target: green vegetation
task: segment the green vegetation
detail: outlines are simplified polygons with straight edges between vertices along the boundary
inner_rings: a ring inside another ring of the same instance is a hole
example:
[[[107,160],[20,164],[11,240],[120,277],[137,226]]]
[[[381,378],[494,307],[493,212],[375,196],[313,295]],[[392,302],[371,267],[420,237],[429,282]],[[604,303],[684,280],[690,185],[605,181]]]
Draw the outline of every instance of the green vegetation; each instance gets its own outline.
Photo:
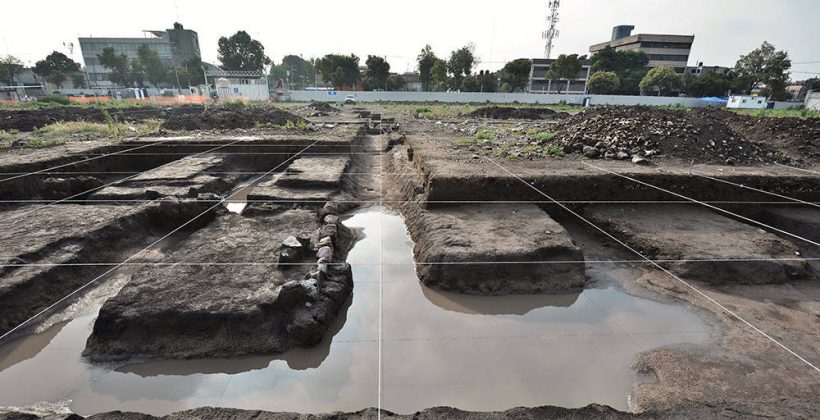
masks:
[[[11,133],[4,130],[0,130],[0,148],[7,147],[16,139],[15,135]]]
[[[271,64],[271,60],[266,56],[264,47],[258,40],[254,40],[246,31],[239,31],[229,37],[220,37],[218,41],[218,57],[223,69],[234,71],[262,71],[266,65]]]
[[[22,148],[43,148],[61,145],[69,141],[74,137],[79,136],[81,140],[90,139],[106,139],[117,140],[121,138],[124,132],[133,135],[143,135],[155,133],[159,130],[162,121],[156,120],[146,120],[139,124],[128,124],[118,122],[109,115],[106,123],[97,123],[82,121],[66,121],[50,124],[29,133],[0,131],[0,148],[10,147],[16,141]]]
[[[65,144],[65,140],[55,139],[44,140],[36,137],[22,143],[22,148],[37,149],[52,147],[61,145]]]
[[[296,122],[289,120],[281,127],[286,130],[307,131],[311,129],[310,125],[304,120],[301,119]]]
[[[552,140],[557,134],[556,132],[548,131],[540,131],[542,132],[538,132],[533,135],[533,139],[540,142],[544,142]]]
[[[37,99],[37,102],[41,103],[45,103],[61,105],[70,105],[71,103],[67,97],[60,95],[47,95]]]
[[[582,64],[577,54],[565,55],[567,54],[560,54],[557,58],[550,66],[547,74],[547,78],[553,80],[571,80],[575,79],[582,69]],[[560,95],[562,84],[557,82],[556,87]]]
[[[617,92],[620,87],[620,80],[616,72],[608,71],[601,71],[592,74],[589,79],[588,84],[589,92],[593,94],[613,94]]]
[[[680,90],[683,85],[683,77],[670,67],[654,67],[643,77],[639,85],[641,93],[658,92],[658,96],[665,96]]]

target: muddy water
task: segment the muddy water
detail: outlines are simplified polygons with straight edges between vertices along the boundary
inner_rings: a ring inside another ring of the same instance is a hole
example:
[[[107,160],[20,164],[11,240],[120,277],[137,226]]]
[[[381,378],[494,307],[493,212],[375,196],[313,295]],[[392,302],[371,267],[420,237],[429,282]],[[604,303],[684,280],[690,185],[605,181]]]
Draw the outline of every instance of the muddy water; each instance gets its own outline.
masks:
[[[709,330],[696,316],[681,308],[629,296],[613,287],[615,275],[630,278],[640,275],[638,269],[589,266],[588,274],[598,282],[582,293],[561,295],[492,297],[463,296],[431,290],[419,284],[412,263],[412,245],[400,217],[380,211],[362,211],[346,221],[347,226],[363,228],[366,237],[355,246],[348,258],[353,267],[355,290],[351,301],[321,345],[309,350],[298,349],[278,356],[223,360],[167,361],[115,366],[89,365],[80,358],[95,315],[83,314],[0,348],[0,405],[26,405],[36,401],[71,401],[71,408],[82,415],[111,410],[130,410],[159,414],[206,405],[281,411],[318,412],[360,409],[378,404],[379,366],[382,371],[381,383],[383,408],[405,414],[440,404],[472,410],[494,410],[548,404],[575,407],[596,402],[627,410],[627,395],[636,377],[630,366],[637,352],[672,343],[700,342],[708,338]]]

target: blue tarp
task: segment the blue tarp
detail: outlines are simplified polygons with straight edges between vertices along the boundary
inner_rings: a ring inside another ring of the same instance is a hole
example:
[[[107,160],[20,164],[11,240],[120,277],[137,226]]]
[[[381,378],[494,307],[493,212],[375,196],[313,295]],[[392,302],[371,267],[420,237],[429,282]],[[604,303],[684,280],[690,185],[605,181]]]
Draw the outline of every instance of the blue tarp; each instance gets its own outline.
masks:
[[[726,99],[718,97],[703,97],[698,99],[708,102],[723,103],[727,103],[729,99]]]

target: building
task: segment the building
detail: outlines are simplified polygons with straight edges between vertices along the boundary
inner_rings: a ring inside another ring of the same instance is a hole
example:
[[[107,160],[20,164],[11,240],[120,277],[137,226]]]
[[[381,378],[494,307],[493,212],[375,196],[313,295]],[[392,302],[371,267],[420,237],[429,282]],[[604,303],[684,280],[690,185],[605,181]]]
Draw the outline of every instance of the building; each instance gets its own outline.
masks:
[[[125,38],[114,38],[80,37],[79,41],[81,52],[86,68],[90,87],[110,87],[109,75],[110,71],[102,66],[97,56],[106,48],[111,47],[119,53],[125,53],[131,61],[138,57],[137,50],[142,45],[147,45],[155,51],[167,66],[178,67],[193,58],[199,59],[201,55],[197,31],[185,29],[180,23],[175,23],[173,29],[161,30],[149,30],[143,31],[145,37]]]
[[[766,97],[760,96],[736,95],[729,96],[726,108],[747,109],[764,109],[768,106],[767,102]]]
[[[587,59],[581,60],[582,64],[582,70],[574,80],[551,80],[547,77],[547,73],[551,64],[556,60],[552,59],[541,59],[537,58],[531,60],[532,62],[528,91],[532,93],[552,93],[585,94],[587,91],[587,84],[591,71],[591,60]]]
[[[728,73],[731,69],[729,67],[717,66],[704,66],[701,61],[697,66],[689,67],[685,67],[684,76],[699,77],[705,74],[710,73],[724,75]]]
[[[423,92],[423,85],[420,79],[420,74],[413,72],[406,72],[401,75],[405,82],[405,90],[413,92]]]
[[[618,51],[640,51],[646,53],[649,59],[648,67],[671,67],[681,74],[685,71],[694,39],[694,35],[641,34],[631,35],[634,26],[623,25],[613,28],[612,40],[590,46],[589,51],[593,54],[601,51],[607,47],[611,47]]]
[[[230,101],[268,101],[270,98],[270,88],[267,77],[263,72],[247,71],[227,71],[219,69],[210,69],[205,72],[206,82],[206,86],[201,87],[202,91],[198,93],[204,96],[214,93],[217,99]],[[215,91],[211,91],[209,83],[213,83],[215,87]]]

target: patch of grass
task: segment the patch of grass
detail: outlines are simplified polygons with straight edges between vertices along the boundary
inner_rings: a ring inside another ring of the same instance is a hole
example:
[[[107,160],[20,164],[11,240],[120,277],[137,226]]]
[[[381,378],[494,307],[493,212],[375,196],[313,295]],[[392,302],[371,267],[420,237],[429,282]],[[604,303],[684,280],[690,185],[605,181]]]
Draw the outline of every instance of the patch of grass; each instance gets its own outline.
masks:
[[[5,131],[6,130],[0,130],[0,147],[7,147],[12,143],[15,141],[15,137],[13,133]]]
[[[534,134],[533,137],[534,140],[544,142],[552,140],[557,134],[556,132],[548,131],[542,131]]]
[[[58,139],[49,139],[45,140],[39,137],[35,137],[23,143],[21,147],[32,149],[39,149],[57,146],[65,144],[64,140]]]
[[[305,120],[301,120],[294,122],[291,120],[289,120],[281,127],[286,130],[306,131],[310,131],[310,126]]]
[[[80,121],[64,121],[47,125],[36,130],[35,134],[46,139],[51,139],[64,137],[79,134],[86,134],[107,135],[111,134],[111,129],[109,125],[105,124]]]
[[[546,151],[547,155],[556,157],[560,157],[566,155],[562,146],[558,144],[551,144],[546,147],[545,151]]]
[[[43,103],[47,103],[63,105],[69,105],[71,104],[70,100],[66,97],[61,95],[47,95],[42,97],[37,98],[36,102]]]
[[[231,101],[227,101],[220,104],[221,107],[227,109],[244,109],[249,107],[249,104],[241,100],[233,100]]]
[[[418,107],[415,109],[415,113],[418,114],[423,114],[430,113],[432,112],[430,108],[426,106],[422,106],[424,107]]]

